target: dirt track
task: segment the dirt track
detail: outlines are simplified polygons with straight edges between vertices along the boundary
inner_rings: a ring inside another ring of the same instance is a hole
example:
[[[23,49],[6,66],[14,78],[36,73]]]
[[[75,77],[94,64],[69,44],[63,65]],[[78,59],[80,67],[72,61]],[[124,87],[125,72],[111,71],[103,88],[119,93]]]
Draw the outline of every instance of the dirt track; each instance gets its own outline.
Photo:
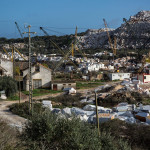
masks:
[[[9,110],[9,106],[15,103],[18,103],[18,101],[0,101],[0,118],[4,121],[9,125],[15,127],[21,131],[22,129],[22,128],[27,120],[27,119],[24,118],[14,114]],[[41,99],[45,99],[49,97],[54,97],[59,95],[62,93],[57,93],[59,94],[50,94],[42,96],[34,97],[33,98],[34,100]],[[28,97],[23,95],[22,97],[24,98],[21,100],[21,103],[27,101],[28,101]]]
[[[9,106],[15,103],[18,103],[18,101],[0,101],[0,118],[11,126],[16,127],[20,130],[22,130],[22,128],[27,120],[27,119],[24,118],[14,114],[9,110]],[[55,97],[62,94],[63,93],[58,93],[56,94],[50,94],[42,96],[33,97],[34,100],[42,99],[46,99],[50,97]],[[90,89],[86,89],[76,90],[79,92],[83,94],[83,93],[85,94],[90,91],[92,91],[96,88],[92,88]],[[21,102],[29,101],[28,100],[28,96],[22,95],[22,99]]]

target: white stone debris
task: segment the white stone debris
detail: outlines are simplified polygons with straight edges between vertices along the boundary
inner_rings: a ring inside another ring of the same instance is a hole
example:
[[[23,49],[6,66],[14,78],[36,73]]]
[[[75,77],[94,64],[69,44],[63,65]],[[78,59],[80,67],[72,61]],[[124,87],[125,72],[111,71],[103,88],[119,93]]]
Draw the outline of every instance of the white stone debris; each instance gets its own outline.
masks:
[[[53,109],[52,106],[51,101],[45,100],[42,101],[43,107],[49,108],[52,112]]]
[[[87,122],[89,117],[86,115],[78,115],[77,117],[82,121],[83,121]]]
[[[96,106],[94,105],[87,105],[83,107],[83,110],[90,111],[95,111],[96,110]],[[112,110],[108,108],[103,108],[105,107],[98,106],[98,111],[101,112],[112,112]]]
[[[72,117],[70,116],[72,115],[71,108],[67,107],[63,109],[62,108],[61,112],[64,116],[65,115]]]
[[[80,102],[82,103],[86,103],[87,101],[86,97],[84,100],[83,98]]]
[[[63,91],[67,94],[76,94],[76,90],[72,87],[70,88],[64,88]]]
[[[0,91],[1,96],[0,99],[5,100],[7,99],[5,92],[6,91]]]
[[[129,103],[124,102],[120,103],[115,107],[113,109],[107,108],[100,106],[98,106],[98,112],[99,122],[101,123],[110,120],[115,119],[115,118],[132,124],[135,123],[149,125],[150,123],[150,105],[145,105],[139,104],[139,107],[137,107],[133,104],[131,105],[127,104]],[[71,120],[74,116],[78,118],[83,121],[91,123],[96,123],[96,107],[95,105],[91,105],[89,104],[83,107],[83,109],[75,107],[70,108],[68,107],[62,109],[56,108],[52,108],[52,106],[51,101],[43,100],[42,102],[43,106],[50,109],[52,113],[57,114],[58,114],[59,118],[67,118]]]

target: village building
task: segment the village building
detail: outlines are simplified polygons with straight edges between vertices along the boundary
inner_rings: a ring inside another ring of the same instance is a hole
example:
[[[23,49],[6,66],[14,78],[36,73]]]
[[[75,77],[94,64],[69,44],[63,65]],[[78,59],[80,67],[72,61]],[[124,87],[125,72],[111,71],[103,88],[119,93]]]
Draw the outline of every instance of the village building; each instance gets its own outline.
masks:
[[[51,85],[51,89],[54,90],[58,91],[56,90],[62,90],[66,88],[72,88],[76,89],[76,83],[73,81],[52,81]]]
[[[137,77],[137,79],[144,83],[146,83],[150,82],[150,74],[138,74]]]
[[[36,64],[32,64],[31,71],[32,69],[32,87],[33,89],[42,88],[50,88],[51,84],[51,69],[48,68],[39,63],[34,63]],[[20,72],[20,76],[17,74],[15,74],[15,78],[16,80],[21,82],[21,88],[24,90],[28,91],[29,89],[29,63],[25,61],[26,62],[16,62],[15,64],[16,68],[19,68]]]
[[[7,70],[0,66],[0,76],[5,76],[7,74]]]
[[[1,76],[5,76],[4,75],[13,77],[13,62],[9,60],[5,59],[2,59],[1,57],[0,64],[0,72]]]
[[[38,63],[35,64],[31,66],[33,67],[31,68],[32,72],[32,79],[33,89],[42,88],[50,88],[51,84],[51,69],[48,68]],[[28,91],[29,89],[29,76],[28,71],[29,73],[29,68],[28,68],[24,70],[23,71],[23,89]]]
[[[108,76],[109,77],[111,81],[116,80],[123,80],[127,78],[130,78],[130,73],[109,73]]]

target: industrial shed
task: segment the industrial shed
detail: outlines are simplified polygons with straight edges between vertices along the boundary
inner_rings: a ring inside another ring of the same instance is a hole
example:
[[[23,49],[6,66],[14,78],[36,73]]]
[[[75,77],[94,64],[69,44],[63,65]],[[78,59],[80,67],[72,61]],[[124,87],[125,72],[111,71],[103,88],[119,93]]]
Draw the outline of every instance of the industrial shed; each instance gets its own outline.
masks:
[[[65,88],[69,88],[74,87],[72,88],[76,89],[76,83],[73,81],[52,81],[51,84],[51,89],[53,90],[57,90],[55,91],[59,90],[63,90]]]

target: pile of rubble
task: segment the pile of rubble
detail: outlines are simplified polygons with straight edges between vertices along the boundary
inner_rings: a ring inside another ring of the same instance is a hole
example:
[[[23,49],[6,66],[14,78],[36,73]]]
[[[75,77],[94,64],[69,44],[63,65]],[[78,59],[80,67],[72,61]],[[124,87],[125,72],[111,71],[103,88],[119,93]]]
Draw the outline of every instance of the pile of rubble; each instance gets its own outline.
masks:
[[[136,79],[132,80],[131,79],[127,79],[125,80],[120,84],[124,85],[127,90],[127,91],[131,92],[135,91],[133,92],[137,92],[144,95],[148,97],[150,97],[149,86],[145,84],[144,85],[142,81],[141,83],[141,81]]]
[[[146,106],[141,105],[138,107],[137,107],[134,105],[130,105],[127,103],[121,103],[114,107],[112,109],[99,106],[98,107],[98,115],[100,123],[110,120],[115,119],[115,118],[121,120],[125,121],[129,123],[139,123],[146,124],[146,125],[150,124],[150,105],[146,105]],[[96,117],[96,107],[95,105],[91,105],[89,104],[85,106],[81,109],[82,108],[73,107],[71,108],[67,107],[62,109],[56,108],[52,108],[52,106],[51,101],[47,101],[45,99],[42,103],[44,107],[46,107],[51,110],[51,112],[56,114],[60,116],[58,117],[66,118],[66,117],[71,119],[73,117],[77,117],[84,121],[91,123],[96,123],[97,118]]]

